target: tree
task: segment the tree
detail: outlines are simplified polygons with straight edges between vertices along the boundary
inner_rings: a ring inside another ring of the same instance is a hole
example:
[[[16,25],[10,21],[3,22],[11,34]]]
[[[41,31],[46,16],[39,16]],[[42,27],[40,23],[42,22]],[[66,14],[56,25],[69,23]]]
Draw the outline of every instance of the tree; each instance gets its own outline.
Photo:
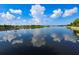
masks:
[[[79,26],[79,18],[77,18],[74,22],[69,25],[75,26]]]

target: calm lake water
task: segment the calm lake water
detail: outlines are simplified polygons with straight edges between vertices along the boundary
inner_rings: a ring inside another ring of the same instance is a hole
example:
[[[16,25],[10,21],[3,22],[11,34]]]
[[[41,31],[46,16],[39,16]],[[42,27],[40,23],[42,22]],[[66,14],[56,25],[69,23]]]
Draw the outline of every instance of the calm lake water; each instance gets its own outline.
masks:
[[[21,55],[28,54],[32,55],[34,54],[38,54],[36,55],[40,54],[42,55],[45,54],[59,54],[57,55],[62,54],[79,54],[79,37],[78,32],[74,31],[70,29],[68,29],[65,27],[50,27],[46,28],[42,28],[32,29],[28,29],[12,30],[4,31],[0,31],[0,54],[23,54]]]

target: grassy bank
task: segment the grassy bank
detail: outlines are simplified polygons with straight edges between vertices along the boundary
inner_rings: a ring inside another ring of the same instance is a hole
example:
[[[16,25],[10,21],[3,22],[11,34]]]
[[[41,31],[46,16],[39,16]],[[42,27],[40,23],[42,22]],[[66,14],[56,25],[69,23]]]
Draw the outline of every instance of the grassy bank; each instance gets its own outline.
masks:
[[[67,28],[74,30],[79,30],[79,27],[77,26],[67,26]]]

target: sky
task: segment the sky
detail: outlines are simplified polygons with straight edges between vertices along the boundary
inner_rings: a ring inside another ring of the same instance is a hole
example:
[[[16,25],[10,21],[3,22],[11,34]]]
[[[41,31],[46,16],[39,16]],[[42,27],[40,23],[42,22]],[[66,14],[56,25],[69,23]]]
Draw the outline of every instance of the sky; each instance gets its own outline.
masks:
[[[1,25],[5,24],[12,25],[64,25],[69,24],[75,20],[77,18],[79,18],[79,5],[77,4],[0,4],[0,23]]]

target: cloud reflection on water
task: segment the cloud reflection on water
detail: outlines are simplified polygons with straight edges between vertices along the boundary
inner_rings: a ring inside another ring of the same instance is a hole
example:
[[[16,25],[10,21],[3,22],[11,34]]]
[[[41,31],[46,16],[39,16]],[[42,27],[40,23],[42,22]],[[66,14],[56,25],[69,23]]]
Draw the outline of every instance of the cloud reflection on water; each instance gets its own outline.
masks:
[[[55,41],[60,42],[61,40],[61,38],[57,35],[59,34],[54,33],[52,34],[51,35],[52,39],[53,37],[53,41]]]
[[[5,35],[4,33],[3,40],[5,41],[9,41],[10,42],[16,38],[16,36],[14,34],[10,33],[6,33]]]
[[[32,46],[34,46],[34,47],[42,47],[42,46],[45,46],[47,44],[48,45],[49,44],[47,40],[49,40],[52,39],[53,41],[52,43],[54,42],[61,42],[62,41],[62,42],[65,41],[65,42],[72,42],[72,43],[76,43],[79,42],[79,40],[78,37],[74,33],[69,34],[65,32],[64,33],[62,33],[58,31],[58,32],[53,32],[52,30],[51,33],[45,31],[45,29],[32,29],[32,30],[25,30],[25,29],[22,29],[22,30],[11,30],[11,31],[6,31],[3,34],[0,35],[0,42],[8,42],[8,43],[11,43],[13,46],[14,44],[23,44],[24,43],[23,40],[25,40],[25,44],[27,42],[27,44],[26,45],[28,45],[28,42],[30,42],[30,44],[32,44]],[[33,36],[31,37],[31,35]],[[28,37],[28,36],[30,36]],[[49,31],[49,30],[48,31]],[[30,37],[30,38],[29,38]],[[31,39],[31,40],[30,40]]]
[[[31,34],[33,34],[32,41],[31,41],[33,45],[33,46],[38,47],[44,46],[46,43],[44,36],[41,31],[40,29],[34,29],[33,33]]]
[[[18,44],[23,43],[23,40],[20,38],[19,37],[23,36],[21,34],[16,31],[18,30],[13,30],[11,31],[5,31],[5,32],[1,38],[3,39],[1,41],[0,39],[0,43],[2,41],[11,43],[12,45],[18,43]],[[18,38],[19,38],[19,39],[18,40]]]
[[[69,41],[75,43],[79,41],[77,36],[70,34],[72,35],[68,34],[62,34],[60,37],[60,35],[56,33],[52,33],[51,36],[53,40],[53,41],[60,42],[63,40],[65,41]]]
[[[69,35],[65,34],[64,36],[64,40],[67,41],[72,41],[70,42],[76,43],[78,41],[78,37],[74,35]]]
[[[12,45],[17,44],[22,44],[23,42],[22,38],[21,40],[14,40],[12,43]]]

